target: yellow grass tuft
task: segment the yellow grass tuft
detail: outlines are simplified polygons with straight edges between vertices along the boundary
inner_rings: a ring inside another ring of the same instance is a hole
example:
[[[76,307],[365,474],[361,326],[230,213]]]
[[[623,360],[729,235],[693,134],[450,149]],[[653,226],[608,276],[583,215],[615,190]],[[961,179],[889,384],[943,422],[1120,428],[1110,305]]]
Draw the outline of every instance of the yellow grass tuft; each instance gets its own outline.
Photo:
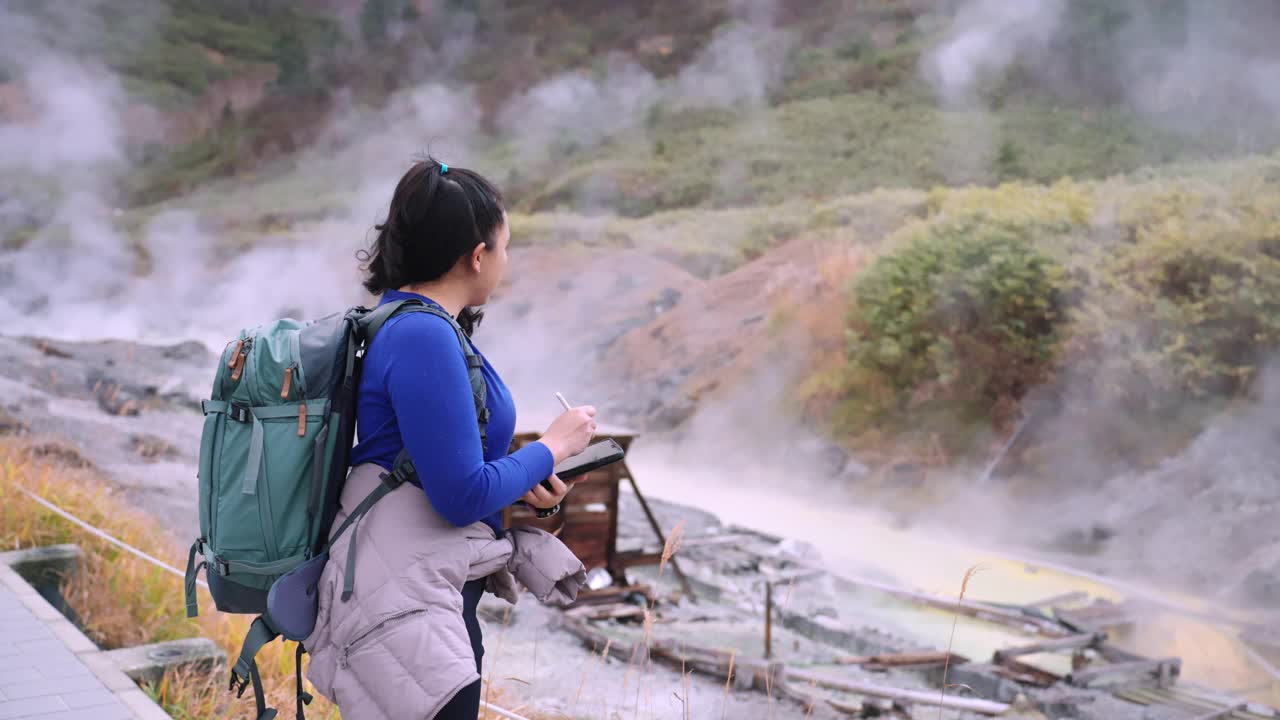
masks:
[[[231,657],[236,653],[253,617],[217,613],[206,590],[198,589],[202,613],[197,619],[186,619],[182,580],[84,531],[31,500],[19,488],[25,488],[122,541],[180,568],[185,564],[185,546],[98,476],[89,466],[66,460],[75,458],[75,452],[51,443],[4,439],[0,447],[0,547],[11,549],[65,543],[78,543],[86,553],[80,571],[65,581],[62,592],[83,622],[85,633],[102,648],[114,648],[199,636],[209,637]],[[178,720],[214,717],[251,720],[256,716],[249,690],[241,699],[227,691],[228,674],[222,671],[170,673],[157,685],[143,688],[170,714]],[[294,643],[274,642],[263,649],[258,661],[269,704],[290,715],[294,706]],[[337,708],[304,685],[316,698],[307,708],[308,718],[337,720]]]
[[[726,717],[728,700],[731,687],[735,665],[737,648],[730,649],[730,656],[724,691],[724,695],[722,701],[722,719]]]
[[[666,565],[678,550],[681,544],[686,524],[683,518],[677,522],[672,531],[668,536],[664,544],[660,559],[658,577],[660,579],[665,569]]]
[[[979,563],[968,568],[964,574],[956,605],[956,611],[953,617],[953,623],[950,633],[943,669],[940,693],[940,699],[945,702],[945,694],[949,686],[947,680],[952,649],[961,606],[967,594],[969,584],[973,577],[983,570],[984,566]],[[941,720],[944,710],[944,705],[939,704],[939,720]]]

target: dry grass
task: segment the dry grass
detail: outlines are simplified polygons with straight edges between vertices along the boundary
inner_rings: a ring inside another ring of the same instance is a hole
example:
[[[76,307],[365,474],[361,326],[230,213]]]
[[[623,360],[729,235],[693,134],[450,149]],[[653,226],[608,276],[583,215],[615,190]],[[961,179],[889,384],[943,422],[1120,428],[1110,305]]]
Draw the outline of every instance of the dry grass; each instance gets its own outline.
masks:
[[[81,571],[65,581],[63,593],[82,620],[86,634],[104,649],[196,636],[208,637],[231,656],[236,653],[253,617],[215,612],[206,590],[198,590],[204,613],[196,619],[186,619],[182,580],[79,529],[33,501],[17,489],[22,486],[116,538],[180,568],[186,555],[183,544],[160,529],[155,520],[129,503],[126,498],[102,480],[93,469],[66,462],[71,453],[32,453],[32,448],[48,446],[15,440],[0,441],[0,545],[7,549],[64,543],[78,543],[86,553]],[[249,692],[239,700],[228,691],[225,671],[172,673],[157,686],[145,688],[167,712],[179,720],[214,717],[250,720],[256,716]],[[287,713],[294,705],[294,643],[275,642],[264,648],[257,659],[269,703]],[[320,720],[340,718],[336,707],[318,695],[307,709],[308,716]]]
[[[84,531],[31,500],[17,488],[25,488],[113,536],[180,569],[186,556],[184,544],[161,530],[154,519],[132,505],[71,450],[50,453],[50,443],[0,437],[0,550],[76,542],[85,552],[80,572],[66,580],[62,591],[83,622],[85,631],[100,647],[115,648],[188,637],[206,636],[234,657],[253,617],[216,612],[206,590],[198,590],[203,613],[196,619],[186,619],[182,580]],[[176,720],[252,720],[255,716],[251,690],[239,699],[227,690],[228,673],[221,669],[216,672],[189,671],[168,673],[158,685],[143,688]],[[292,716],[295,705],[294,643],[275,642],[265,646],[257,658],[269,705],[280,710],[281,717]],[[339,720],[338,708],[316,693],[304,677],[304,688],[315,697],[306,710],[309,720]],[[533,720],[550,720],[526,708],[518,712]],[[505,707],[511,704],[497,692],[489,701]],[[500,717],[482,711],[481,719]]]
[[[949,686],[947,680],[957,624],[960,616],[960,608],[966,596],[969,584],[973,577],[983,570],[983,566],[979,564],[969,567],[964,574],[956,603],[956,610],[953,616],[953,624],[950,632],[942,676],[940,692],[940,700],[945,701],[946,692]],[[941,720],[946,706],[939,704],[939,720]]]

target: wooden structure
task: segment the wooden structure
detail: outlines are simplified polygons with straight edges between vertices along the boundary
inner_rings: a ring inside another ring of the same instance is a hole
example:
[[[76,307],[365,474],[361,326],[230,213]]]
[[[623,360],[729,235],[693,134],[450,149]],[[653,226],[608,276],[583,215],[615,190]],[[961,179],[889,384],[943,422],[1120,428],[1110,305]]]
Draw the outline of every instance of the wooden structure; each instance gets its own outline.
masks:
[[[665,538],[624,460],[576,478],[574,489],[568,496],[560,512],[550,518],[538,519],[532,510],[522,505],[508,507],[504,512],[504,521],[507,527],[524,525],[537,527],[557,535],[578,557],[589,571],[598,568],[605,568],[616,583],[625,583],[625,568],[637,565],[656,564],[660,561],[661,553],[618,552],[617,545],[620,483],[629,482],[642,506],[660,544],[665,544]],[[612,439],[628,452],[637,433],[601,424],[597,430],[596,441]],[[511,451],[537,440],[541,433],[519,430],[513,438]],[[686,594],[693,595],[678,567],[672,567],[686,585]]]

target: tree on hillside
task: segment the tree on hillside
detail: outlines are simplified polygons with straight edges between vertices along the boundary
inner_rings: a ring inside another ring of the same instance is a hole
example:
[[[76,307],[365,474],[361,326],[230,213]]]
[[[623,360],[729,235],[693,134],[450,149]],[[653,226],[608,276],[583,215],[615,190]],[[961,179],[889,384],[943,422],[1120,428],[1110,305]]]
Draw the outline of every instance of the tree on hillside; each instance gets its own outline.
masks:
[[[276,47],[276,56],[275,60],[278,70],[276,83],[279,88],[288,91],[304,90],[310,86],[311,79],[309,65],[309,59],[306,47],[295,31],[288,31],[282,35]]]
[[[360,17],[360,27],[362,36],[366,44],[373,45],[383,41],[387,38],[389,24],[395,13],[396,0],[366,0],[361,10]]]

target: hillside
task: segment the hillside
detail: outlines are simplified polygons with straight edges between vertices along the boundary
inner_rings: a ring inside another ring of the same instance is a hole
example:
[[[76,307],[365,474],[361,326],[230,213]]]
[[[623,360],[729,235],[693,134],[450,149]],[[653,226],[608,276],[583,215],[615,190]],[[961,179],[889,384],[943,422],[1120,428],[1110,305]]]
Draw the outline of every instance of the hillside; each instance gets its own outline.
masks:
[[[999,532],[1039,546],[1094,553],[1100,564],[1200,584],[1202,571],[1159,560],[1157,519],[1189,512],[1146,495],[1166,481],[1225,517],[1246,502],[1272,508],[1261,444],[1245,443],[1261,460],[1224,481],[1212,457],[1224,430],[1258,413],[1277,337],[1276,234],[1280,105],[1275,5],[1242,0],[1216,5],[1158,3],[863,0],[856,2],[655,2],[355,0],[82,3],[72,8],[27,0],[4,7],[0,29],[0,293],[4,333],[216,344],[238,327],[285,314],[311,317],[360,300],[354,255],[383,211],[391,185],[413,155],[425,151],[495,177],[507,195],[514,244],[512,273],[479,335],[535,416],[555,388],[599,403],[616,419],[680,443],[722,434],[716,453],[747,449],[760,464],[782,464],[770,443],[817,448],[811,474],[828,474],[901,513],[957,521],[1063,504],[1079,510]],[[1265,552],[1232,571],[1231,589],[1255,602],[1270,596],[1267,581],[1244,582],[1257,567],[1275,575]],[[1268,531],[1249,528],[1204,540],[1205,557],[1227,556],[1239,542],[1271,543]]]
[[[1167,30],[1190,11],[1175,3],[1156,15],[1110,10],[1098,0],[1075,2],[1066,17],[1010,13],[977,24],[964,3],[870,0],[852,3],[707,2],[691,13],[682,3],[617,2],[604,6],[570,0],[467,3],[421,0],[339,0],[251,5],[242,1],[86,4],[65,8],[25,1],[7,9],[6,51],[0,52],[0,118],[27,120],[43,101],[32,83],[49,81],[73,57],[91,77],[108,72],[106,100],[123,114],[118,130],[126,164],[112,193],[115,204],[144,205],[192,191],[213,178],[285,175],[318,147],[324,155],[371,148],[389,123],[431,128],[411,143],[417,148],[439,139],[501,179],[516,206],[527,211],[562,209],[641,215],[663,209],[771,204],[793,198],[831,197],[882,187],[1099,177],[1178,160],[1223,157],[1272,146],[1276,136],[1270,113],[1248,111],[1275,98],[1258,94],[1247,77],[1228,84],[1191,76],[1186,93],[1171,95],[1166,87],[1183,55],[1203,42]],[[1015,54],[1051,26],[1061,25],[1062,39],[1032,57]],[[953,58],[1007,28],[1010,50]],[[1258,12],[1248,42],[1277,17]],[[1252,46],[1244,41],[1234,50],[1247,59]],[[1240,40],[1239,26],[1216,32]],[[1230,55],[1202,64],[1230,65]],[[1125,50],[1139,38],[1142,54]]]

